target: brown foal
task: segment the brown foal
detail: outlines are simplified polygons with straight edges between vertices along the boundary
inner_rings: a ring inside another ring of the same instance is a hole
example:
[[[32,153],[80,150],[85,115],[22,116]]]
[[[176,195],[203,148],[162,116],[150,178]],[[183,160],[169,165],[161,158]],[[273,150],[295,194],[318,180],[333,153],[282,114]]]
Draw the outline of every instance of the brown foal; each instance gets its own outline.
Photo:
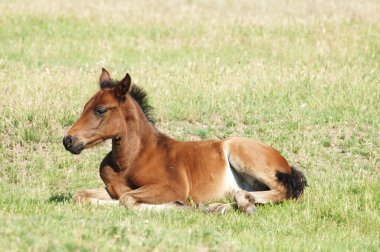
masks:
[[[240,137],[236,137],[220,140],[186,142],[178,141],[158,131],[154,126],[154,122],[145,92],[141,88],[131,84],[131,79],[128,73],[121,81],[113,81],[107,70],[103,69],[100,78],[100,89],[86,104],[81,116],[69,130],[63,140],[64,147],[73,154],[78,154],[84,149],[108,139],[112,139],[112,151],[105,157],[100,166],[100,175],[105,184],[105,188],[78,191],[74,196],[74,201],[83,202],[119,204],[134,209],[162,209],[184,207],[190,203],[203,204],[213,202],[232,196],[238,208],[246,213],[254,213],[256,203],[278,202],[288,199],[300,199],[307,182],[302,172],[290,166],[285,158],[275,149],[258,141]],[[224,213],[231,208],[230,204],[213,203],[206,207],[207,211]]]

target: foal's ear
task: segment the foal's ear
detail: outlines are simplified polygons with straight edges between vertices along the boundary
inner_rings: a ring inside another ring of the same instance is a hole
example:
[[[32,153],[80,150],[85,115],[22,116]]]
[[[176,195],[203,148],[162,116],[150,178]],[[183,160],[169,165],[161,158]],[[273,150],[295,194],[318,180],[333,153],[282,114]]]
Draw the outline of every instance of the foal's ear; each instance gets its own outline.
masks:
[[[101,83],[103,82],[110,81],[111,79],[109,72],[104,68],[102,68],[102,70],[101,74],[99,78],[99,82]]]
[[[127,72],[125,76],[120,82],[119,82],[115,90],[117,96],[120,100],[124,100],[125,99],[125,95],[131,91],[131,86],[132,88],[131,82],[131,78],[129,74]]]

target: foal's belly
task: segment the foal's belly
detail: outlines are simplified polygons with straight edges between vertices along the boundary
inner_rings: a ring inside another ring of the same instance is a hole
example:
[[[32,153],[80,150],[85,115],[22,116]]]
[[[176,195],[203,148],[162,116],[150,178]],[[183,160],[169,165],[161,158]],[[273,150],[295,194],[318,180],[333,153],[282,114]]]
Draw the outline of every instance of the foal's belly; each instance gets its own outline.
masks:
[[[204,203],[225,198],[229,196],[236,191],[241,190],[238,185],[233,174],[228,162],[224,161],[223,167],[218,168],[210,169],[208,174],[204,176],[201,180],[202,182],[197,184],[190,196],[193,201],[201,203]]]

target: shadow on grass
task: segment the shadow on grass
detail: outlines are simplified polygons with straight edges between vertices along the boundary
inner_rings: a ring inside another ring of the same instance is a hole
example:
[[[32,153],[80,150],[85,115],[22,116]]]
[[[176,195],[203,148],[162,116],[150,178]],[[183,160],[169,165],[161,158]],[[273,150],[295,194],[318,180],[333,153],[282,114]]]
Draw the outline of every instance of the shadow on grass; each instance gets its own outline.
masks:
[[[53,203],[70,202],[72,199],[72,195],[71,193],[67,194],[64,194],[60,193],[62,194],[55,194],[49,197],[48,201],[49,203]]]

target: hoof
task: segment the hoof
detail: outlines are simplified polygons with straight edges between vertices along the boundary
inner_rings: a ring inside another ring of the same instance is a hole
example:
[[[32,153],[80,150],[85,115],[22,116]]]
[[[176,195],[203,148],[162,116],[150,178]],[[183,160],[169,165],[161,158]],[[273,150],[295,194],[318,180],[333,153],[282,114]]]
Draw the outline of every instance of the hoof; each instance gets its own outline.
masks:
[[[207,212],[214,213],[225,214],[231,210],[231,205],[227,204],[215,203],[213,203],[207,206]]]
[[[254,204],[250,204],[248,205],[242,209],[241,209],[245,214],[250,215],[255,213],[257,209],[256,208]]]

